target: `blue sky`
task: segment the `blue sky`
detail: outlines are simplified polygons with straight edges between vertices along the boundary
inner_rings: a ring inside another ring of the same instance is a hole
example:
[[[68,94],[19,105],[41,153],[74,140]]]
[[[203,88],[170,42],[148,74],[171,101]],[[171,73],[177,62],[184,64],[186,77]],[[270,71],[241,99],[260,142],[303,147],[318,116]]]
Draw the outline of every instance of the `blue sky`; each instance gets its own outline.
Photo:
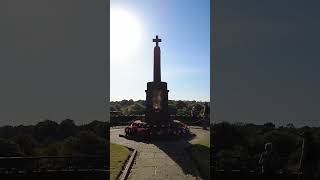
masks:
[[[139,29],[141,37],[133,55],[122,57],[121,61],[111,55],[110,84],[110,97],[111,101],[115,100],[130,99],[145,99],[145,95],[146,83],[153,80],[153,49],[155,45],[152,41],[156,34],[163,40],[160,44],[161,50],[161,69],[162,81],[168,82],[169,95],[169,99],[209,101],[210,97],[210,0],[193,1],[171,0],[158,1],[152,0],[111,0],[111,22],[114,10],[119,10],[124,11],[131,15],[138,23]],[[123,53],[129,52],[126,47],[122,49]],[[127,31],[134,34],[131,36],[135,36],[134,32]],[[111,40],[111,50],[113,45]]]

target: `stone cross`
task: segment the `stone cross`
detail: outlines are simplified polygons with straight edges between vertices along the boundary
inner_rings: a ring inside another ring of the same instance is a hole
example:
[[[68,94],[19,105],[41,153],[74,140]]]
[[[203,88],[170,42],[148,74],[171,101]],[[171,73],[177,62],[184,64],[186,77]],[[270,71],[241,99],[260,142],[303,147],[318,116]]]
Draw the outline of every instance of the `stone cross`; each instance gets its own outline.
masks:
[[[153,42],[156,42],[156,46],[158,46],[158,43],[161,42],[161,39],[158,38],[158,35],[156,35],[156,39],[153,39]]]

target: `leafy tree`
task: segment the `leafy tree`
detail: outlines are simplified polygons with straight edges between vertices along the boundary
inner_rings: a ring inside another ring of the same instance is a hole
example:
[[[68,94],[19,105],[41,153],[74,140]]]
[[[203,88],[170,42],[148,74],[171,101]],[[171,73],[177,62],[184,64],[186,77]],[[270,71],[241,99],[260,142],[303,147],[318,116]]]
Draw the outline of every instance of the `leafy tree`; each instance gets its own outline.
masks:
[[[105,139],[98,136],[90,131],[83,131],[82,133],[81,131],[77,137],[79,138],[79,145],[80,149],[79,149],[81,153],[91,155],[104,155],[106,152],[107,147],[107,143]]]
[[[125,114],[130,115],[141,115],[145,113],[145,107],[142,105],[138,103],[134,103],[134,104],[128,106],[125,111]]]
[[[90,123],[86,125],[82,128],[82,131],[89,131],[93,132],[100,137],[106,137],[108,129],[107,123],[105,122],[103,122],[95,120]]]
[[[14,127],[10,126],[3,126],[2,128],[1,126],[0,133],[0,137],[3,138],[9,138],[15,135],[16,133],[16,131]]]
[[[127,100],[123,100],[118,103],[122,106],[128,106],[128,102],[130,101]]]
[[[270,129],[274,129],[275,127],[275,125],[273,123],[269,122],[268,122],[263,125],[263,126]]]
[[[15,135],[20,134],[28,135],[32,135],[34,128],[34,126],[33,125],[23,126],[25,125],[20,125],[15,127],[14,126]]]
[[[134,103],[134,102],[131,98],[128,102],[128,105],[133,105]]]
[[[62,149],[62,144],[58,142],[54,142],[42,148],[40,148],[40,150],[39,154],[45,156],[55,156],[66,155],[61,153]]]
[[[20,149],[19,146],[19,145],[12,141],[5,139],[0,138],[0,156],[4,157],[17,156],[23,156],[23,154]]]
[[[110,106],[110,111],[117,111],[116,107],[114,106]]]
[[[195,112],[196,116],[200,116],[202,111],[203,111],[204,107],[199,103],[197,103],[193,106],[195,107]]]
[[[294,129],[295,127],[292,123],[288,123],[286,126],[287,128]]]
[[[183,109],[178,109],[177,111],[177,115],[186,116],[190,116],[191,111],[187,111],[187,109],[185,108],[181,108]]]
[[[176,108],[179,109],[187,108],[187,104],[183,101],[179,100],[176,102]]]
[[[243,138],[240,134],[238,130],[231,124],[227,122],[224,122],[217,124],[213,127],[212,132],[214,146],[219,150],[222,149],[233,149],[234,146],[239,144],[243,143],[244,140],[241,138]]]
[[[50,120],[47,120],[40,122],[35,126],[34,131],[34,136],[37,140],[41,141],[53,139],[57,139],[58,138],[59,128],[59,124],[56,122]]]
[[[269,122],[268,122],[264,124],[262,130],[264,133],[269,132],[267,131],[271,131],[275,129],[275,125],[273,123]]]
[[[291,134],[289,134],[285,132],[277,130],[273,130],[273,131],[268,132],[265,134],[264,135],[264,141],[267,142],[272,142],[274,149],[280,154],[288,155],[289,154],[297,147],[297,138]]]
[[[177,109],[175,105],[173,104],[169,104],[168,107],[169,114],[175,115],[176,113],[177,115]]]
[[[94,133],[90,131],[82,131],[75,137],[70,137],[64,140],[62,147],[62,152],[60,152],[64,155],[105,155],[107,147],[107,142],[105,139],[98,136]]]
[[[35,154],[36,141],[34,140],[32,136],[28,135],[18,135],[12,138],[13,142],[15,142],[19,147],[22,153],[26,156],[31,156]]]
[[[62,121],[59,126],[59,132],[60,138],[64,139],[64,138],[75,135],[77,131],[77,128],[73,120],[69,119],[66,119]]]
[[[78,155],[80,154],[79,150],[80,152],[80,146],[80,142],[79,138],[75,137],[70,137],[66,138],[62,143],[61,148],[61,155],[67,156],[74,155]]]

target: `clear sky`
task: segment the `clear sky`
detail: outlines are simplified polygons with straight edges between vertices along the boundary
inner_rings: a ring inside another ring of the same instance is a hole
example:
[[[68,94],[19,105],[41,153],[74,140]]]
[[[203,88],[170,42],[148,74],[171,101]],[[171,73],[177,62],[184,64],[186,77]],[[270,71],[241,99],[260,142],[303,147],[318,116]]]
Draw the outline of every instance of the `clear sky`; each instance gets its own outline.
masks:
[[[156,0],[111,0],[111,40],[110,44],[111,48],[110,73],[110,101],[126,99],[145,99],[145,95],[146,83],[153,80],[153,49],[155,45],[152,41],[156,34],[163,40],[160,44],[161,52],[161,69],[162,81],[168,82],[169,95],[169,99],[209,101],[210,97],[210,0],[193,1],[173,0],[154,1]]]

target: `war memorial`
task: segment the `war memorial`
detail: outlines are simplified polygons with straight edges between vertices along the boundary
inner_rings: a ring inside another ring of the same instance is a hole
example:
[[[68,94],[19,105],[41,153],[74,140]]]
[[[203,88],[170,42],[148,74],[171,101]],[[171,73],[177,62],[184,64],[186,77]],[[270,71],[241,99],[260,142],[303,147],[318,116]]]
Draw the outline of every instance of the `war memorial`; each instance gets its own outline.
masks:
[[[131,137],[135,138],[137,137],[147,139],[153,138],[170,137],[174,136],[177,137],[189,137],[193,135],[190,131],[187,125],[177,120],[171,120],[169,116],[168,107],[168,95],[169,91],[167,88],[167,82],[161,82],[161,51],[159,45],[161,41],[158,36],[152,41],[156,43],[156,45],[154,48],[154,58],[153,77],[153,81],[147,83],[146,98],[146,107],[145,116],[144,120],[137,120],[130,124],[125,130],[125,137]]]
[[[147,82],[145,109],[145,114],[132,121],[124,126],[112,126],[110,129],[110,142],[116,144],[129,148],[132,152],[118,177],[125,179],[175,179],[180,180],[204,179],[209,179],[209,167],[210,155],[208,146],[199,145],[199,142],[209,141],[209,131],[195,126],[189,126],[181,121],[176,120],[175,116],[170,116],[168,105],[169,93],[167,82],[161,81],[161,51],[159,45],[161,39],[158,36],[152,41],[156,43],[154,49],[153,78],[153,82]],[[201,156],[206,159],[203,167],[199,168],[196,164],[191,153],[191,147],[195,147],[194,144],[198,144],[196,149],[203,152]],[[115,173],[111,166],[111,174]]]

